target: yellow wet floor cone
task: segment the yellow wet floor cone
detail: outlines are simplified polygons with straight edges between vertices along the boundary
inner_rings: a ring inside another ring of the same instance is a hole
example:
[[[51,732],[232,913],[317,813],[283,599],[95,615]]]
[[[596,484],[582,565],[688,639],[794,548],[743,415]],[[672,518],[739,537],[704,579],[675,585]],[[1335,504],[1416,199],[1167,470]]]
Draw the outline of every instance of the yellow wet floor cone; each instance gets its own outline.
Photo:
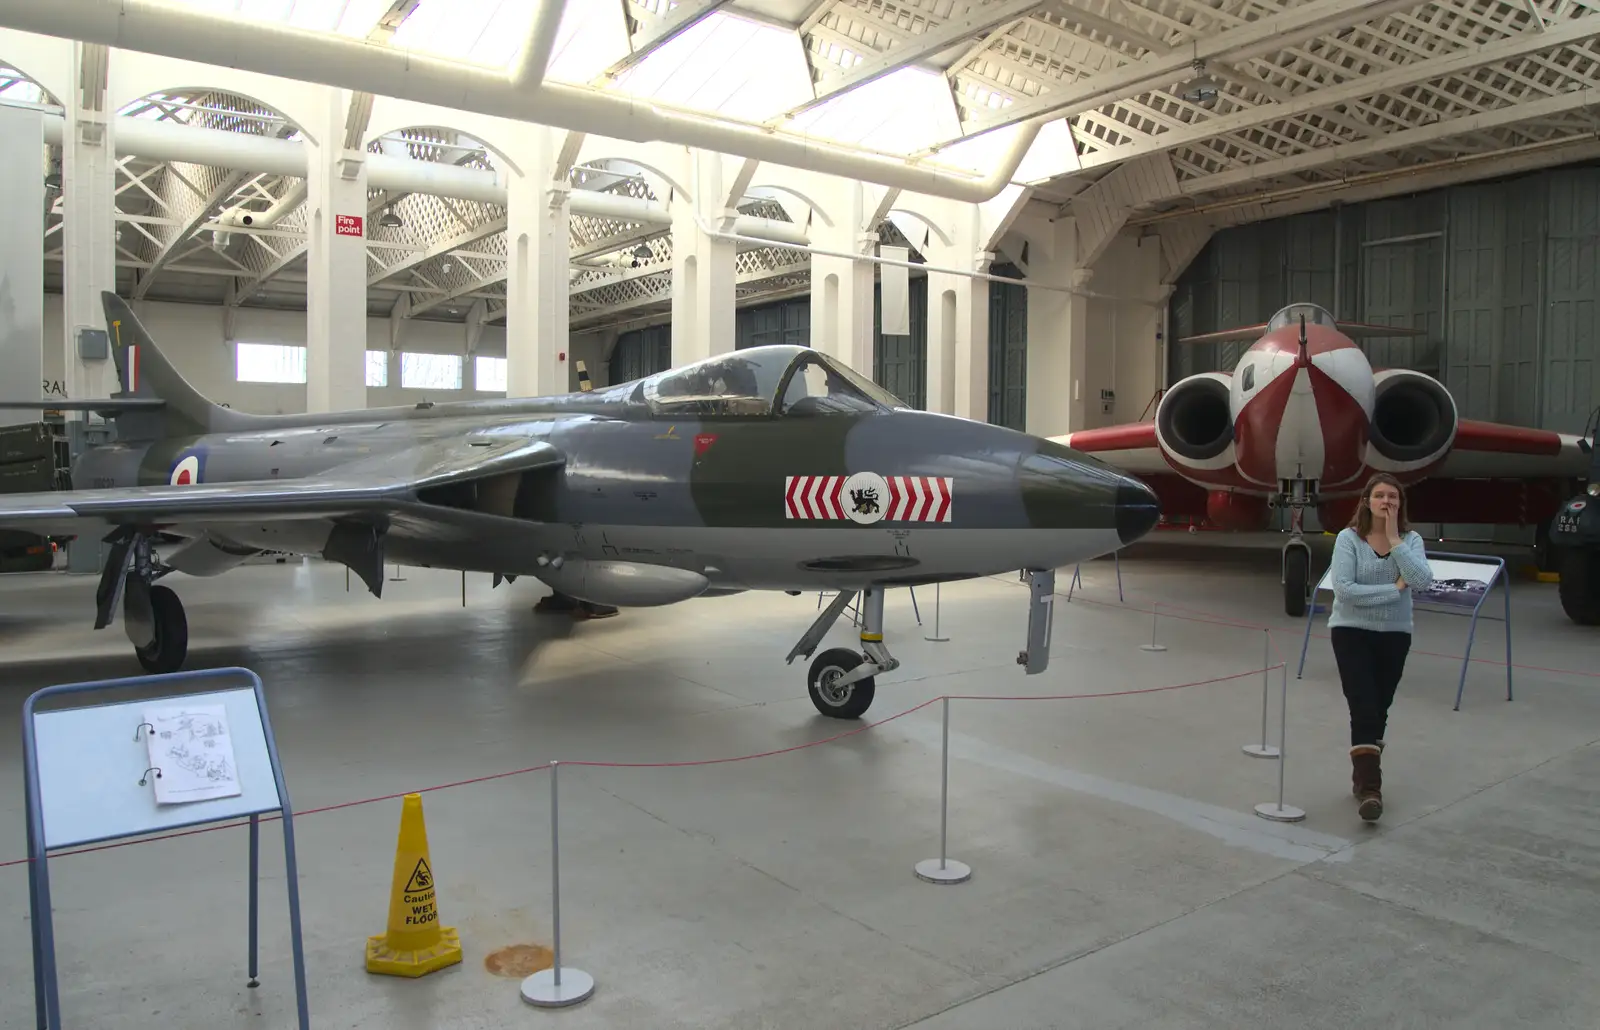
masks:
[[[462,951],[456,928],[440,926],[436,886],[432,870],[420,794],[404,795],[393,876],[386,934],[367,938],[366,968],[368,972],[416,978],[462,961]]]

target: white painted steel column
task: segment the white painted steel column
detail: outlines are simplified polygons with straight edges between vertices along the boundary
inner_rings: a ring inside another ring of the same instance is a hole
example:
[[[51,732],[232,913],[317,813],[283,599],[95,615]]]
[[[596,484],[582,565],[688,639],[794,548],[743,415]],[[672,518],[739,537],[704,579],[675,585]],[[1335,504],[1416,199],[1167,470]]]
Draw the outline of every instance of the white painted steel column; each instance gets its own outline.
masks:
[[[104,398],[121,389],[109,349],[105,361],[83,361],[78,357],[77,332],[78,328],[106,329],[101,293],[116,290],[116,226],[115,210],[116,164],[114,131],[116,120],[104,110],[105,88],[91,91],[87,108],[81,86],[61,98],[66,108],[62,134],[64,219],[59,240],[63,253],[63,332],[59,344],[66,397],[73,399]],[[86,45],[73,46],[73,82],[82,84]],[[66,418],[89,419],[89,413],[71,412]],[[39,164],[35,161],[27,167],[32,173]]]
[[[365,355],[367,344],[367,257],[366,252],[367,188],[364,152],[343,150],[349,93],[329,88],[318,106],[316,124],[305,128],[316,138],[307,155],[307,332],[308,346],[306,411],[313,412],[366,408]]]
[[[40,399],[43,379],[43,235],[44,171],[40,157],[44,152],[42,124],[39,111],[0,107],[0,187],[4,198],[0,205],[0,239],[6,244],[0,250],[0,399],[28,401]],[[0,410],[0,426],[37,422],[41,414],[36,410]]]
[[[696,149],[690,152],[687,163],[691,177],[692,198],[679,194],[672,200],[672,238],[671,363],[676,366],[735,350],[736,259],[738,243],[712,238],[701,227],[695,216],[719,231],[734,231],[737,212],[722,207],[725,199],[722,155]]]
[[[1030,289],[1028,297],[1028,376],[1030,385],[1025,426],[1030,434],[1049,437],[1086,428],[1088,320],[1089,298],[1054,289]],[[1073,218],[1058,219],[1038,235],[1030,249],[1029,278],[1054,285],[1068,285],[1087,278],[1077,262],[1077,227]]]
[[[840,359],[869,380],[873,375],[875,358],[873,334],[875,266],[870,262],[816,254],[811,256],[811,346]],[[867,255],[874,254],[879,235],[862,229],[867,216],[863,183],[849,182],[822,191],[829,197],[823,203],[832,214],[833,225],[813,224],[810,234],[813,243],[823,248]]]
[[[927,410],[983,421],[989,420],[989,281],[930,271],[928,277]],[[951,228],[949,245],[935,238],[929,239],[926,254],[928,264],[953,268],[968,267],[987,274],[994,255],[979,251],[977,207],[951,204],[962,211]]]
[[[506,241],[508,253],[506,341],[508,397],[521,397],[565,393],[577,388],[570,358],[569,309],[570,200],[567,182],[554,179],[564,134],[543,126],[528,125],[518,132],[507,154],[517,170],[508,176]]]

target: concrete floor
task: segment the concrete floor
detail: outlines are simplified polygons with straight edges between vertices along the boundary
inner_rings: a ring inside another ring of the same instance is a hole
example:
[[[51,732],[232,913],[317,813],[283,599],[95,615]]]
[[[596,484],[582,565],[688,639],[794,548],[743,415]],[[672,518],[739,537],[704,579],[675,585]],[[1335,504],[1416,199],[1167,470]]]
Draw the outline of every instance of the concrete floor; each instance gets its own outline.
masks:
[[[1287,802],[1309,812],[1303,824],[1268,823],[1252,807],[1276,798],[1277,764],[1240,753],[1260,733],[1261,676],[1163,692],[1073,701],[952,701],[949,853],[975,870],[969,883],[945,887],[917,881],[912,865],[938,854],[940,705],[823,746],[745,762],[664,769],[563,767],[561,779],[564,960],[597,978],[595,997],[565,1012],[534,1010],[484,960],[509,944],[551,944],[548,773],[535,771],[423,795],[443,920],[463,937],[464,963],[414,982],[365,973],[364,938],[383,930],[400,803],[395,799],[313,815],[311,809],[560,761],[669,762],[729,757],[816,741],[847,728],[816,715],[786,654],[815,613],[817,596],[737,595],[584,623],[530,613],[542,588],[471,577],[464,609],[457,575],[409,569],[376,601],[332,566],[297,563],[244,567],[216,580],[169,579],[189,604],[193,666],[247,665],[263,677],[294,803],[314,1025],[357,1028],[904,1028],[1422,1027],[1592,1027],[1600,996],[1600,809],[1592,803],[1600,768],[1600,637],[1565,620],[1550,585],[1516,583],[1517,701],[1505,703],[1499,622],[1483,626],[1461,712],[1452,712],[1466,620],[1425,614],[1391,726],[1384,822],[1362,825],[1350,796],[1344,708],[1325,637],[1313,636],[1304,682],[1289,676]],[[1178,606],[1270,627],[1277,654],[1297,663],[1303,623],[1281,616],[1273,552],[1149,549],[1121,563],[1128,605],[1120,606],[1111,562],[1088,565],[1077,600],[1057,604],[1052,668],[1029,678],[1014,663],[1024,637],[1025,587],[1005,577],[945,587],[940,621],[949,643],[930,643],[935,591],[919,588],[920,629],[905,591],[888,600],[888,642],[904,665],[880,683],[874,720],[940,696],[1127,692],[1260,669],[1264,631],[1170,618]],[[262,986],[245,989],[245,832],[234,829],[51,860],[64,1013],[70,1025],[145,1028],[295,1025],[279,829],[263,830]],[[0,577],[0,820],[0,863],[25,856],[18,718],[24,697],[43,684],[138,673],[120,628],[91,632],[93,580],[41,573]],[[0,1026],[34,1026],[25,865],[0,866]],[[1144,652],[1157,599],[1164,653]]]

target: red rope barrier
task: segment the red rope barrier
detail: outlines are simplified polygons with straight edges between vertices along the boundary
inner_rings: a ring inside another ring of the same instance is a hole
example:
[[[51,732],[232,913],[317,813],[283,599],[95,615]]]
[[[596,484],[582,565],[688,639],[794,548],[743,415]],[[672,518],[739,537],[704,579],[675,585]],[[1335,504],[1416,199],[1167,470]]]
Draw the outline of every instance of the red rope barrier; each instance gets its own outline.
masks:
[[[1290,632],[1285,628],[1215,617],[1211,614],[1162,600],[1159,604],[1162,615],[1170,613],[1174,620],[1258,631],[1266,631],[1274,637],[1273,650],[1281,660],[1284,656],[1276,641],[1277,636]],[[1600,679],[1600,670],[1587,670],[1529,665],[1513,662],[1512,669]],[[1074,593],[1071,600],[1102,607],[1151,614],[1155,614],[1154,608],[1146,608],[1133,603],[1101,601],[1090,598],[1084,593]],[[1465,656],[1417,649],[1412,649],[1411,654],[1461,661]],[[1504,665],[1503,661],[1481,657],[1470,659],[1472,664]],[[1329,640],[1328,634],[1313,632],[1312,637],[1319,640]],[[1182,612],[1195,613],[1186,616]]]
[[[778,749],[722,758],[668,762],[639,762],[635,763],[574,760],[562,760],[560,764],[604,768],[675,768],[707,766],[767,758],[826,745],[893,722],[945,699],[945,694],[884,718],[828,737]],[[1090,694],[1001,696],[969,695],[947,695],[952,700],[1065,700],[1118,697],[1178,690],[1236,680],[1260,674],[1263,670],[1256,669],[1243,673],[1159,687]],[[294,813],[297,818],[401,798],[410,793],[427,793],[517,776],[549,769],[550,762],[539,765],[460,780],[428,787],[317,807]],[[187,830],[56,852],[51,858],[67,857],[249,826],[247,819]],[[31,857],[0,862],[0,868],[19,866],[32,862]],[[261,816],[259,823],[279,821],[282,815]]]

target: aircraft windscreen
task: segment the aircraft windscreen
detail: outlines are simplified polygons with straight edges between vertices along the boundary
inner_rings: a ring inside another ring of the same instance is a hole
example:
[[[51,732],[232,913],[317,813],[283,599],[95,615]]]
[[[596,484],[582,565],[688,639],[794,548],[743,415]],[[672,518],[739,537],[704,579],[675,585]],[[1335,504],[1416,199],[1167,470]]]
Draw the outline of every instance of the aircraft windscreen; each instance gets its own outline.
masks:
[[[1267,324],[1267,331],[1271,332],[1289,325],[1298,325],[1303,315],[1306,325],[1321,325],[1337,329],[1336,321],[1330,312],[1318,305],[1306,303],[1288,305],[1274,314]]]
[[[782,416],[795,417],[835,414],[867,414],[885,408],[905,408],[905,404],[885,390],[860,376],[846,365],[821,354],[809,354],[799,359],[784,394],[779,410]]]
[[[721,355],[665,372],[646,380],[643,386],[643,397],[653,415],[685,417],[762,417],[771,415],[773,400],[783,375],[793,359],[789,351],[767,352],[759,350]]]

